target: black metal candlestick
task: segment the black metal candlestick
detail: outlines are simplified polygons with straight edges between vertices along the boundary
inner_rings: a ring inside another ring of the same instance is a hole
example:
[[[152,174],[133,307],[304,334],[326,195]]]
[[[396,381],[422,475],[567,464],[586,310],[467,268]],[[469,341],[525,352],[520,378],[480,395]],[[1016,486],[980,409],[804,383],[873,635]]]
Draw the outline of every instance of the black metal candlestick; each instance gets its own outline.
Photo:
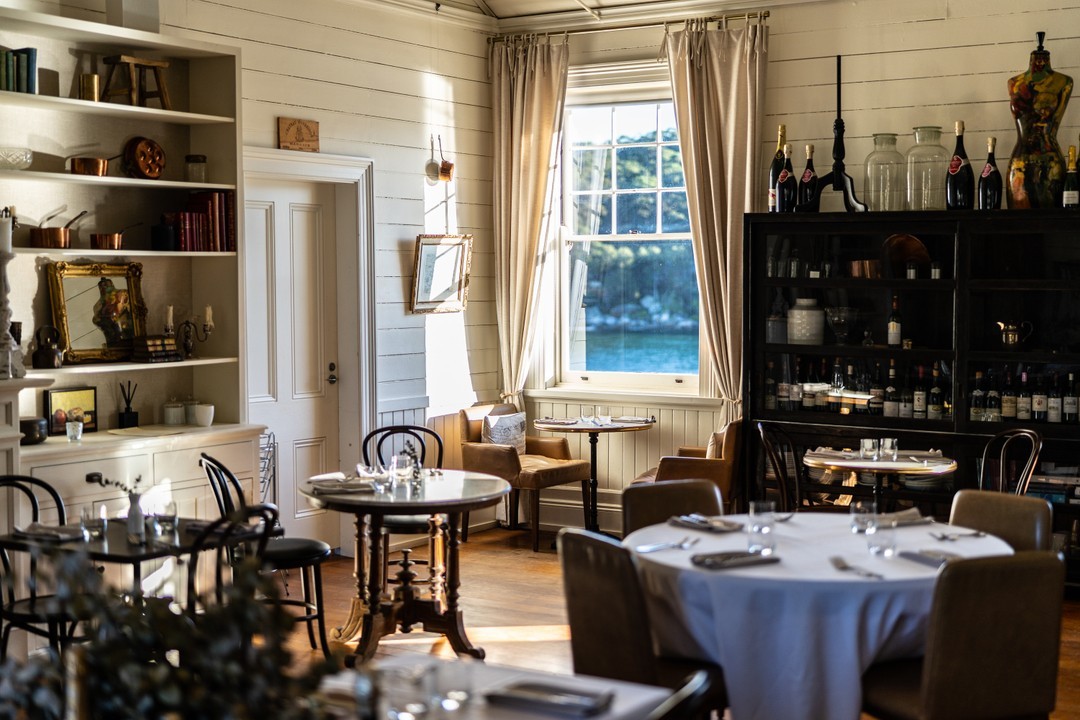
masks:
[[[837,114],[833,126],[834,141],[832,154],[833,160],[832,171],[820,178],[812,199],[795,207],[796,212],[815,212],[819,210],[821,193],[827,187],[843,192],[844,204],[847,212],[866,212],[868,209],[866,205],[858,201],[855,192],[853,179],[846,172],[844,161],[845,155],[844,137],[845,127],[841,114],[841,55],[836,55],[836,94]]]

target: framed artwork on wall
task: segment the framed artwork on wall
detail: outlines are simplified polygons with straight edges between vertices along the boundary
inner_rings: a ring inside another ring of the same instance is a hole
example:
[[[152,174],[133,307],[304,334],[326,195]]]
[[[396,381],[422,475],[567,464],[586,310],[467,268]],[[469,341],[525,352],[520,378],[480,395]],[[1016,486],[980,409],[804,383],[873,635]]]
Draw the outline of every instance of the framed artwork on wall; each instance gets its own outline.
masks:
[[[470,272],[472,235],[424,235],[417,236],[411,312],[416,313],[438,313],[462,311],[466,307]]]
[[[45,413],[48,420],[48,435],[66,435],[66,422],[80,419],[83,423],[83,432],[93,432],[97,430],[96,387],[74,387],[54,390],[48,390],[44,392]]]

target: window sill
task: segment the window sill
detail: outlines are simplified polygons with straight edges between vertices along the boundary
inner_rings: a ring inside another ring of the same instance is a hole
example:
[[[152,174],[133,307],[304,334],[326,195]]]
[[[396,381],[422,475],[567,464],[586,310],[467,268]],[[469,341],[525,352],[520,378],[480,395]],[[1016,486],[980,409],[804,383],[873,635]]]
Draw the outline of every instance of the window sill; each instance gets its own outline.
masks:
[[[527,400],[586,402],[595,404],[649,406],[664,407],[700,407],[721,408],[726,404],[718,398],[706,398],[693,394],[666,393],[654,391],[611,391],[574,387],[555,387],[544,389],[526,389],[523,393]]]

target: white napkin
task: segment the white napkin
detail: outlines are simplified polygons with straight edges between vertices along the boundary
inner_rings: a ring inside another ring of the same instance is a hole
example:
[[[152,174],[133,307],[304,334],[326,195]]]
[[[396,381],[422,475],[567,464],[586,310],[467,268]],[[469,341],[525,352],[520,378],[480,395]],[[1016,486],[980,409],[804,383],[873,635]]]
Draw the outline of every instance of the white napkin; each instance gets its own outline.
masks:
[[[918,508],[908,508],[908,509],[891,513],[887,513],[883,515],[884,518],[895,520],[898,527],[911,525],[928,524],[934,522],[933,517],[924,517]]]
[[[624,423],[649,423],[653,422],[652,418],[637,416],[621,416],[613,418],[614,421]]]
[[[15,528],[14,535],[22,537],[58,541],[84,540],[84,535],[82,529],[76,526],[55,526],[34,522],[24,528]]]

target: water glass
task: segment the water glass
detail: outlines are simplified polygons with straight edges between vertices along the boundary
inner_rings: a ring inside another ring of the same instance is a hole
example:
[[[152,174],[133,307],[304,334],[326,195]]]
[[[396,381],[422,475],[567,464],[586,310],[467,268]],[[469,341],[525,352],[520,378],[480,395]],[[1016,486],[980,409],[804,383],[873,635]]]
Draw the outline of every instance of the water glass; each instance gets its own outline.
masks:
[[[66,430],[66,435],[69,442],[80,442],[82,438],[84,429],[82,421],[67,421],[65,426]]]
[[[875,501],[866,499],[854,499],[849,506],[852,533],[865,533],[869,525],[870,521],[877,513],[877,505]]]
[[[409,483],[413,474],[413,460],[411,456],[402,452],[392,458],[390,468],[394,487]]]
[[[396,667],[392,668],[382,668],[378,670],[378,684],[385,709],[379,716],[392,720],[415,720],[427,716],[431,707],[434,673],[431,664],[413,668]]]
[[[583,405],[580,409],[580,421],[585,424],[593,424],[595,416],[595,407]]]
[[[896,552],[896,530],[897,522],[895,517],[881,514],[876,514],[871,517],[866,529],[867,548],[871,554],[886,557],[892,557]]]
[[[612,417],[610,413],[610,409],[606,407],[597,407],[597,420],[601,426],[605,426],[610,425],[612,421]]]
[[[454,660],[438,663],[435,667],[434,698],[435,704],[444,713],[463,712],[473,693],[473,676],[475,663],[467,658],[459,658]]]
[[[876,461],[879,457],[879,440],[875,438],[864,438],[860,440],[860,457],[863,459],[867,459]]]
[[[777,547],[774,533],[775,521],[775,501],[751,501],[749,509],[749,520],[747,524],[748,538],[748,549],[750,553],[766,556],[772,555]]]
[[[177,506],[175,501],[170,499],[157,508],[156,515],[161,532],[165,534],[172,533],[176,530],[177,520]]]
[[[100,517],[95,517],[92,506],[88,504],[83,506],[80,512],[80,526],[85,540],[96,540],[101,539],[104,535],[107,522],[107,511],[104,505],[100,507],[101,511]]]
[[[898,444],[898,438],[881,438],[880,453],[881,459],[891,461],[896,461],[898,456],[899,449]]]

